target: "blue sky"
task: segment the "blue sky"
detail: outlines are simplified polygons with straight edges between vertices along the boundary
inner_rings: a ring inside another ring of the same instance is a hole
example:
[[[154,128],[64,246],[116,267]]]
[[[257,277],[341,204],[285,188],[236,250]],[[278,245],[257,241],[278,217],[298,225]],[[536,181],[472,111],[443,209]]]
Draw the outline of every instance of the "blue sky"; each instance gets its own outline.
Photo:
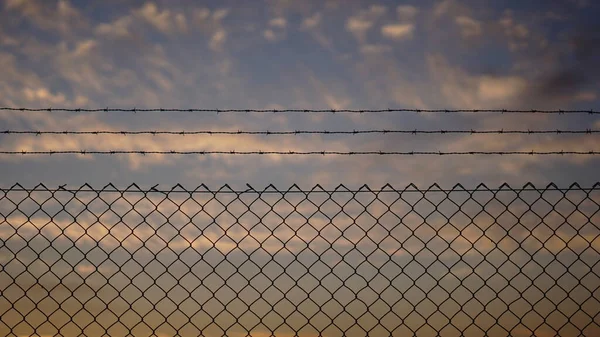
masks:
[[[0,63],[2,67],[0,102],[3,106],[29,107],[300,108],[508,108],[591,109],[598,104],[597,33],[593,19],[598,13],[598,4],[584,0],[483,2],[479,1],[260,1],[241,4],[229,1],[37,1],[7,0],[2,2],[0,33]],[[2,157],[2,185],[16,183],[80,184],[137,183],[144,186],[181,184],[219,186],[225,183],[243,187],[247,182],[260,187],[270,183],[285,187],[297,182],[302,186],[347,184],[351,186],[415,183],[428,186],[435,181],[446,185],[508,182],[519,185],[525,182],[591,183],[598,179],[593,169],[599,162],[592,157],[299,157],[267,156],[160,157],[120,156]],[[201,130],[307,130],[396,129],[557,129],[597,128],[600,122],[596,116],[496,116],[374,114],[362,116],[277,114],[221,115],[177,113],[20,113],[0,112],[1,129],[42,130]],[[328,136],[33,136],[1,135],[0,147],[5,150],[114,149],[197,150],[431,150],[436,151],[501,150],[597,150],[595,135],[527,136],[372,135]]]

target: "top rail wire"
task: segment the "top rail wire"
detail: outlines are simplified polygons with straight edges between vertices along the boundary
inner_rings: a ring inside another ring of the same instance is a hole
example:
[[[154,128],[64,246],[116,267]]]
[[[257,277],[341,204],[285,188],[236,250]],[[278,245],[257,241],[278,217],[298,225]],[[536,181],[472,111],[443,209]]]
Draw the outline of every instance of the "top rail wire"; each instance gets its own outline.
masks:
[[[247,183],[247,189],[233,189],[228,183],[216,188],[210,188],[205,183],[193,188],[186,188],[180,184],[175,185],[170,188],[159,188],[159,183],[146,189],[134,183],[124,188],[120,188],[111,183],[100,188],[96,188],[87,183],[78,187],[69,187],[65,184],[57,187],[49,187],[41,183],[29,188],[17,183],[9,187],[0,187],[0,192],[25,192],[29,193],[40,192],[72,192],[77,193],[81,192],[104,193],[108,192],[115,193],[140,193],[144,194],[153,193],[179,193],[194,194],[198,193],[223,194],[231,193],[236,194],[255,193],[262,194],[279,193],[290,194],[325,193],[329,194],[336,193],[409,193],[413,192],[418,193],[440,192],[444,193],[457,192],[473,193],[478,192],[496,192],[511,191],[515,192],[538,191],[542,192],[549,191],[565,192],[572,191],[591,191],[600,189],[600,180],[591,186],[582,186],[578,183],[574,183],[567,187],[560,187],[553,183],[548,184],[544,187],[535,186],[532,182],[527,182],[521,187],[514,187],[505,182],[498,187],[490,187],[482,183],[473,188],[466,187],[460,183],[448,188],[444,188],[435,183],[426,188],[420,188],[414,184],[410,184],[402,188],[398,188],[388,183],[380,188],[373,188],[366,184],[356,188],[350,188],[341,183],[332,189],[327,189],[319,184],[305,190],[295,183],[286,189],[281,189],[271,184],[261,189],[256,188]]]

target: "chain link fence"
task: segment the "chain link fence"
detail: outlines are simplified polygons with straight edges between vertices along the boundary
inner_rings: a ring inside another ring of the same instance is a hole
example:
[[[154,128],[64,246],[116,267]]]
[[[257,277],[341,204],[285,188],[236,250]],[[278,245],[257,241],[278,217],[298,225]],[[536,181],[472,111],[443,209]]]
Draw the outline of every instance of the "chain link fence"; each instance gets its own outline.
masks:
[[[526,186],[466,189],[459,185],[445,190],[436,185],[424,190],[412,185],[400,190],[388,185],[379,190],[337,188],[333,190],[292,188],[235,191],[227,186],[214,190],[203,186],[189,191],[178,185],[170,190],[142,189],[135,185],[121,189],[111,185],[96,190],[87,185],[77,189],[14,186],[0,190],[0,336],[183,336],[600,336],[600,182],[587,189],[575,184],[567,188]]]

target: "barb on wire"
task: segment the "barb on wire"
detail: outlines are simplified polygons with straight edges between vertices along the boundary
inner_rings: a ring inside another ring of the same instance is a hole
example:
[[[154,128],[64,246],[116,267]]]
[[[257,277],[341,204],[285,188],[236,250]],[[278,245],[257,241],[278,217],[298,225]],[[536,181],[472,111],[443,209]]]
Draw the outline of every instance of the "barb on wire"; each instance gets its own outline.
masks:
[[[168,131],[164,130],[154,131],[150,130],[132,131],[116,131],[104,130],[82,131],[46,131],[24,130],[8,130],[0,131],[0,134],[15,135],[179,135],[183,136],[188,135],[291,135],[314,134],[337,135],[341,134],[346,135],[369,134],[468,134],[472,135],[477,134],[599,134],[600,130],[587,129],[583,130],[563,130],[559,129],[553,130],[452,130],[398,130],[374,129],[372,130],[353,130],[349,131],[315,130],[275,131],[245,131],[241,130],[221,131],[204,130],[194,131]]]
[[[205,151],[153,151],[131,150],[111,150],[107,151],[85,150],[49,150],[47,151],[0,151],[0,154],[9,155],[58,155],[62,154],[93,155],[116,155],[120,154],[161,155],[324,155],[346,155],[350,156],[355,155],[397,155],[418,156],[431,155],[435,156],[452,155],[600,155],[600,151],[499,151],[450,151],[446,152],[442,151],[350,151],[346,152],[340,151],[264,151],[260,150],[252,151],[213,151],[209,150]]]
[[[589,110],[546,110],[532,109],[526,110],[504,109],[407,109],[403,108],[383,109],[208,109],[190,108],[186,109],[176,108],[78,108],[31,108],[9,107],[0,107],[0,110],[11,111],[36,112],[128,112],[136,113],[139,112],[201,112],[224,113],[333,113],[356,113],[360,114],[365,113],[434,113],[499,113],[503,114],[507,113],[536,114],[600,114],[600,111],[591,109]]]

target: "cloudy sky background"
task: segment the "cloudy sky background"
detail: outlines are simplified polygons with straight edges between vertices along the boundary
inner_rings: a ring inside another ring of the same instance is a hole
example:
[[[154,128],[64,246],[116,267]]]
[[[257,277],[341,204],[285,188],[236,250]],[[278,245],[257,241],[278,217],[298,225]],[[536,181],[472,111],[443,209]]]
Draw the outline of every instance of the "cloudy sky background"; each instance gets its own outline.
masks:
[[[600,56],[597,19],[600,5],[586,0],[538,1],[320,1],[80,1],[2,0],[0,16],[0,107],[58,108],[381,109],[394,108],[487,109],[597,109],[600,98],[597,61]],[[577,315],[568,326],[564,316],[552,316],[535,334],[549,337],[564,324],[562,335],[577,335],[583,327],[597,332],[599,271],[598,193],[571,192],[566,196],[579,207],[564,200],[553,207],[534,193],[510,206],[513,216],[487,192],[478,199],[490,215],[472,201],[459,212],[448,201],[425,219],[434,206],[426,202],[373,201],[374,195],[364,195],[363,206],[353,201],[342,208],[313,194],[308,199],[326,203],[319,214],[304,196],[288,205],[273,198],[250,207],[264,219],[253,216],[237,201],[226,214],[216,200],[193,218],[199,206],[180,195],[155,207],[164,195],[155,194],[135,206],[113,194],[112,214],[94,195],[80,195],[81,202],[67,192],[39,207],[49,193],[11,193],[0,198],[2,270],[0,284],[6,297],[0,308],[7,311],[0,332],[31,336],[31,328],[19,323],[18,310],[25,313],[37,306],[20,298],[26,292],[33,299],[45,298],[46,290],[60,283],[52,298],[69,295],[91,275],[79,298],[113,296],[101,278],[115,276],[109,283],[117,289],[150,281],[173,282],[156,274],[160,266],[149,267],[135,279],[140,265],[121,267],[144,244],[144,251],[134,256],[136,261],[170,261],[175,253],[187,252],[169,271],[177,276],[189,270],[178,262],[203,261],[192,272],[200,278],[227,255],[230,263],[244,265],[246,276],[256,272],[243,254],[264,245],[251,260],[257,264],[285,260],[287,276],[274,283],[309,289],[315,281],[298,274],[302,267],[289,261],[322,259],[323,264],[309,270],[317,278],[331,271],[331,276],[313,296],[316,300],[348,300],[348,291],[364,295],[373,315],[362,323],[369,326],[393,309],[397,316],[389,315],[377,329],[396,327],[397,317],[407,318],[396,334],[405,335],[423,323],[403,310],[418,302],[424,292],[412,286],[401,303],[397,292],[383,293],[389,283],[403,290],[420,269],[413,261],[430,264],[433,255],[440,255],[428,279],[418,284],[435,288],[436,297],[415,310],[423,314],[433,309],[458,279],[466,288],[452,295],[455,301],[465,300],[466,291],[476,291],[486,274],[497,276],[463,308],[455,304],[442,310],[482,313],[481,301],[514,299],[519,290],[534,303],[541,294],[522,277],[543,274],[534,284],[549,295],[534,307],[520,300],[510,310],[554,310],[564,294],[555,286],[566,264],[571,267],[560,285],[573,291],[559,309]],[[270,184],[285,190],[295,182],[302,188],[369,185],[374,189],[389,183],[400,189],[411,183],[424,188],[436,182],[448,188],[459,182],[470,188],[482,182],[493,188],[504,182],[519,188],[529,180],[542,187],[553,181],[563,188],[574,182],[589,186],[597,181],[599,160],[591,156],[413,157],[369,156],[151,156],[127,155],[9,156],[0,156],[0,186],[15,184],[77,187],[86,182],[97,188],[108,184],[170,187],[178,183],[191,189],[201,184],[246,189],[246,182],[259,190]],[[599,129],[600,120],[596,115],[322,114],[116,113],[0,112],[0,130],[68,131],[105,130],[241,131],[391,129],[506,129]],[[599,151],[597,135],[461,135],[129,136],[0,135],[1,151],[67,150],[248,151]],[[188,293],[198,278],[168,294],[174,300],[192,296],[199,300],[225,282],[217,278],[231,273],[229,264],[209,274],[204,295]],[[500,323],[514,327],[513,335],[530,335],[542,318],[532,314],[525,318],[506,315]],[[89,329],[92,336],[117,319],[95,300],[84,307],[107,319]],[[217,297],[257,295],[239,278]],[[489,299],[506,284],[494,268],[503,264],[509,252],[516,252],[500,272],[518,278],[501,297]],[[55,309],[56,303],[46,300],[27,320],[33,324]],[[125,335],[140,319],[128,315],[111,335]],[[265,336],[280,323],[278,317],[270,317],[252,335]],[[323,313],[340,313],[341,306],[324,306],[313,324],[329,324]],[[490,328],[504,313],[498,309],[476,323]],[[302,294],[290,294],[282,313],[292,310],[304,299]],[[356,298],[345,311],[358,317],[364,308]],[[464,330],[474,321],[461,314],[452,321]],[[165,324],[155,331],[160,336],[174,336],[173,328]],[[172,312],[174,305],[164,302],[156,307],[160,314]],[[51,336],[57,331],[46,322],[37,332]],[[204,313],[216,316],[221,309],[213,300]],[[337,324],[348,328],[357,321],[344,315]],[[162,300],[154,297],[154,303],[138,302],[140,313]],[[305,323],[302,316],[289,319],[292,329]],[[270,311],[269,302],[253,309],[260,315]],[[128,304],[115,302],[110,310],[128,310]],[[432,327],[442,328],[445,318],[435,316]],[[584,315],[575,300],[586,303],[584,308],[596,321]],[[63,310],[79,310],[80,304],[70,301]],[[246,310],[239,301],[228,305],[230,310]],[[137,335],[149,335],[152,330],[141,324]],[[269,266],[259,274],[277,273],[279,266]],[[243,336],[247,333],[237,325],[230,334]],[[272,280],[258,282],[276,293]],[[272,211],[291,216],[273,233],[283,220]],[[359,254],[374,252],[366,265]],[[198,303],[181,306],[181,311],[197,309]],[[79,333],[75,326],[65,328],[66,335]],[[490,335],[506,335],[497,325]],[[76,322],[91,320],[84,311]],[[349,199],[337,193],[341,206]],[[109,255],[115,264],[99,262]],[[288,327],[277,335],[293,335]],[[159,324],[149,315],[145,324]],[[206,322],[208,317],[194,317],[195,322]],[[561,193],[546,198],[558,202]],[[53,278],[49,269],[65,280]],[[303,335],[316,335],[310,328]]]
[[[230,2],[140,1],[37,1],[3,0],[0,33],[1,104],[10,107],[228,108],[373,109],[382,108],[457,108],[590,109],[598,104],[597,68],[593,61],[598,58],[598,28],[593,22],[599,6],[589,1],[518,2],[432,1],[408,2],[320,1],[270,1],[248,4]],[[360,186],[365,183],[378,187],[388,182],[401,187],[413,182],[425,187],[436,181],[444,185],[509,182],[517,186],[529,180],[544,185],[551,181],[594,183],[593,167],[599,163],[593,156],[527,157],[460,157],[184,156],[70,156],[47,157],[1,156],[3,186],[17,182],[78,185],[87,182],[99,186],[107,183],[173,186],[176,182],[188,186],[229,184],[244,187],[247,182],[260,189],[270,183],[286,188],[294,182],[308,188],[315,184]],[[597,129],[599,119],[592,115],[476,115],[388,114],[340,115],[274,114],[222,115],[195,113],[29,113],[1,111],[0,128],[4,130],[303,130],[402,129]],[[58,136],[0,135],[2,150],[266,150],[467,151],[596,150],[596,135],[393,135],[213,136]]]

